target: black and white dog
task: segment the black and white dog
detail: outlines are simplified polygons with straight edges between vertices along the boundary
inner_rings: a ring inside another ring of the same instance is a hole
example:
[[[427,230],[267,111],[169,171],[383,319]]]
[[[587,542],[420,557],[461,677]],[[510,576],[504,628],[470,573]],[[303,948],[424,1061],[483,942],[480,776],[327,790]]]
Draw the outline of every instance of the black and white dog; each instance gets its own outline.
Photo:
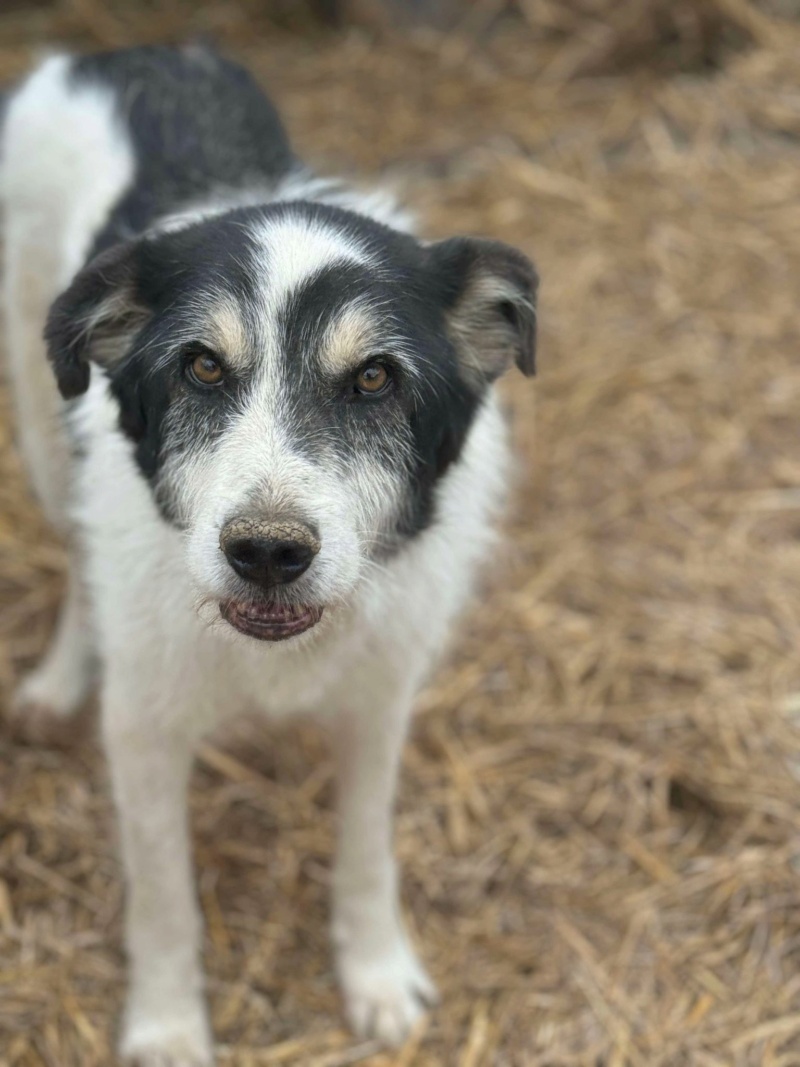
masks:
[[[210,1064],[213,1058],[198,959],[201,933],[191,874],[185,798],[194,744],[223,720],[248,708],[273,716],[313,712],[333,727],[341,829],[333,881],[332,922],[338,972],[349,1018],[356,1032],[399,1043],[435,993],[402,928],[391,842],[391,816],[399,760],[414,697],[468,596],[476,567],[492,545],[492,523],[507,484],[508,443],[493,384],[513,362],[527,375],[534,370],[536,273],[523,255],[499,243],[463,237],[429,244],[409,235],[404,214],[386,197],[361,195],[313,175],[294,158],[276,112],[247,73],[204,48],[193,46],[47,59],[9,100],[2,135],[7,342],[22,450],[42,506],[75,550],[69,590],[51,649],[17,694],[16,715],[65,720],[82,704],[93,681],[93,662],[102,664],[102,722],[119,814],[128,884],[126,936],[132,974],[121,1051],[147,1067]]]

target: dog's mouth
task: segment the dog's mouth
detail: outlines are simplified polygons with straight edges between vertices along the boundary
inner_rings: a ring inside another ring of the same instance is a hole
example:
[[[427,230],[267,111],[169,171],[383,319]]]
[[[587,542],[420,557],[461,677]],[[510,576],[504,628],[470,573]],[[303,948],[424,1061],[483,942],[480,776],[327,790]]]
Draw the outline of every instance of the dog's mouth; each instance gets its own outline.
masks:
[[[230,600],[220,604],[220,613],[225,620],[239,632],[263,641],[281,641],[303,633],[317,624],[322,616],[323,608],[300,605],[291,605]]]

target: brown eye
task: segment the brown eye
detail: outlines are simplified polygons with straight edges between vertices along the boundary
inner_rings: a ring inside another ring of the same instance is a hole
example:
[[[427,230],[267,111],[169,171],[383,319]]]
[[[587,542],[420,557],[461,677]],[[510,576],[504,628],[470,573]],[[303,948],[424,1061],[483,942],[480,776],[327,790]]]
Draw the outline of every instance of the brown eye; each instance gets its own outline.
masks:
[[[188,367],[188,373],[191,380],[202,386],[217,386],[223,381],[223,370],[218,360],[208,352],[201,352],[194,357]]]
[[[358,393],[369,395],[377,395],[386,389],[390,381],[390,376],[386,367],[379,363],[371,363],[362,368],[355,380],[355,388]]]

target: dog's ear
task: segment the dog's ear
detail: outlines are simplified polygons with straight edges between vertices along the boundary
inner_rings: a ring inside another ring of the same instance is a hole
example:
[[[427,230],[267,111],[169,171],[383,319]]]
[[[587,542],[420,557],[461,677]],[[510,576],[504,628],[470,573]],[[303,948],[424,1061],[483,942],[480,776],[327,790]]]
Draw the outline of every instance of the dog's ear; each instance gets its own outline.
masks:
[[[448,327],[459,354],[465,374],[481,385],[493,381],[513,363],[527,376],[535,374],[536,336],[536,298],[538,278],[534,267],[523,254],[502,242],[473,238],[454,238],[430,245],[431,267],[445,304]]]
[[[45,329],[48,356],[55,374],[59,390],[65,399],[72,399],[87,391],[90,378],[90,361],[108,367],[124,355],[129,340],[148,318],[146,310],[135,300],[134,284],[135,242],[115,246],[92,259],[75,277],[69,287],[51,306]]]

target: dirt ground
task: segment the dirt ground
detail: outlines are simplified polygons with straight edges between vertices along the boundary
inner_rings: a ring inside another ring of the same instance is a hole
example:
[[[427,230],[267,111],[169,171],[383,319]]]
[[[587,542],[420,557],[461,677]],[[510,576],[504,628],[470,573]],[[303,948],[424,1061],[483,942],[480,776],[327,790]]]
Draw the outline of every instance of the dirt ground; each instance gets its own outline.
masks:
[[[0,71],[8,80],[25,71],[42,41],[58,38],[92,48],[209,30],[256,71],[279,102],[300,153],[323,169],[390,178],[436,236],[471,231],[507,239],[534,256],[542,275],[540,377],[507,381],[519,455],[518,487],[505,542],[446,662],[424,694],[405,762],[397,832],[408,918],[444,1000],[404,1050],[389,1056],[343,1031],[327,942],[326,892],[333,836],[330,767],[320,736],[310,726],[276,730],[251,724],[202,751],[191,797],[212,1011],[223,1067],[259,1065],[407,1067],[787,1067],[800,1064],[800,788],[791,769],[800,756],[800,655],[800,325],[796,296],[800,249],[800,24],[742,0],[714,4],[728,22],[719,49],[681,4],[663,47],[613,53],[601,19],[544,31],[530,19],[494,25],[498,5],[482,4],[464,33],[385,40],[354,29],[336,34],[259,21],[255,5],[76,1],[0,8]],[[65,752],[23,746],[0,734],[0,1063],[9,1067],[97,1067],[113,1063],[114,1029],[124,987],[120,924],[122,894],[105,770],[91,738]],[[11,445],[8,402],[0,392],[0,688],[4,696],[42,649],[61,590],[63,556],[26,493]]]

